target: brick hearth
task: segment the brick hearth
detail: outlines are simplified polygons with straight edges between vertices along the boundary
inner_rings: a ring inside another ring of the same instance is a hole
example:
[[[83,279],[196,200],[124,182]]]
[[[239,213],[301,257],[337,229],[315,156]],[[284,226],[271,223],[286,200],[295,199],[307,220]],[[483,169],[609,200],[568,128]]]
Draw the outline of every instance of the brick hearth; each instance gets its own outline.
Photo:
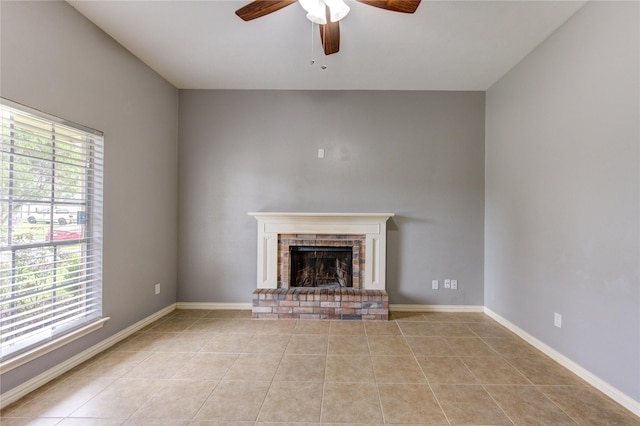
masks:
[[[258,289],[253,292],[252,318],[257,319],[308,319],[315,320],[319,319],[334,320],[388,320],[389,305],[387,292],[383,290],[365,290],[349,288],[330,289],[310,288],[299,288]]]

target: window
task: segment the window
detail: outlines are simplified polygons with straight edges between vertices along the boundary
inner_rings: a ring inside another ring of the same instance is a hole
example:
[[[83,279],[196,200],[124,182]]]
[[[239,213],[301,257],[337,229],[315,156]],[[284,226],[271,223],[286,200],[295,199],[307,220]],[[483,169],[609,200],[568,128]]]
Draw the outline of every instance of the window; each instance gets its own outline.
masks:
[[[102,321],[102,230],[103,140],[102,133],[58,119],[2,99],[1,104],[0,177],[0,354],[3,367],[7,361],[64,339]]]

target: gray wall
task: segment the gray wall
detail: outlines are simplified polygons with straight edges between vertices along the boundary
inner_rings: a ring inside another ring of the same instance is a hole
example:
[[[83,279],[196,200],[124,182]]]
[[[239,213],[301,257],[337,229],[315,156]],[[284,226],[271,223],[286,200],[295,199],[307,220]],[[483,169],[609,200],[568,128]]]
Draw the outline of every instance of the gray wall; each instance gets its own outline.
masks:
[[[11,2],[1,1],[1,96],[63,118],[103,131],[105,136],[104,287],[104,315],[111,317],[103,329],[1,376],[2,392],[6,391],[174,302],[176,298],[176,280],[178,91],[161,78],[64,2]],[[153,285],[158,281],[163,285],[161,295],[154,296]]]
[[[637,2],[616,3],[597,2],[588,4],[538,48],[487,92],[486,158],[485,305],[636,400],[640,400],[640,304],[639,117],[639,6]],[[563,314],[562,329],[553,327],[553,312]]]
[[[483,305],[484,151],[484,92],[232,91],[196,91],[180,91],[179,220],[179,302],[249,302],[256,285],[256,220],[246,214],[252,211],[392,212],[398,215],[389,222],[388,239],[387,287],[391,303]],[[458,278],[460,290],[431,290],[431,279]],[[317,159],[318,148],[326,149],[326,159]]]

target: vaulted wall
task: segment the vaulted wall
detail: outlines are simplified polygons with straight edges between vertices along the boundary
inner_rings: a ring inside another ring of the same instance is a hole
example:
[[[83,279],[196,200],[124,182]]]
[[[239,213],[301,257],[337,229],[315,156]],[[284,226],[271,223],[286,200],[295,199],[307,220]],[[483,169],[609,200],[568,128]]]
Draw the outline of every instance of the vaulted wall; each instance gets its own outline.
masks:
[[[640,401],[640,102],[640,61],[639,4],[635,2],[593,2],[588,4],[487,92],[485,274],[485,305],[627,395]],[[553,327],[554,313],[562,314],[562,328]]]
[[[0,381],[2,393],[53,367],[136,322],[175,302],[176,292],[177,172],[178,91],[64,2],[2,2],[1,6],[0,39],[1,47],[0,92],[1,96],[45,112],[104,132],[105,145],[103,307],[104,315],[111,318],[102,329],[36,360],[3,374]],[[160,282],[162,287],[161,295],[154,296],[154,284]]]

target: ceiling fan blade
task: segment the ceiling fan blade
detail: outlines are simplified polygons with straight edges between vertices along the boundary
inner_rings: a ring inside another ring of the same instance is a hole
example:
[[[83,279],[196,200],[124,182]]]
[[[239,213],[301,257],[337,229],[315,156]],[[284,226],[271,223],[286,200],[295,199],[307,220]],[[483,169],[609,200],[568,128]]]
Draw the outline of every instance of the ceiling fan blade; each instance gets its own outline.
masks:
[[[362,3],[379,8],[397,12],[407,13],[411,14],[415,12],[418,7],[420,3],[420,0],[356,0]]]
[[[281,9],[296,2],[298,0],[256,0],[235,11],[235,14],[245,21],[249,21],[266,15]]]
[[[330,15],[328,7],[326,14],[327,24],[323,25],[319,25],[320,35],[324,50],[325,55],[333,54],[338,52],[340,47],[340,32],[339,21],[333,22],[330,21]]]

